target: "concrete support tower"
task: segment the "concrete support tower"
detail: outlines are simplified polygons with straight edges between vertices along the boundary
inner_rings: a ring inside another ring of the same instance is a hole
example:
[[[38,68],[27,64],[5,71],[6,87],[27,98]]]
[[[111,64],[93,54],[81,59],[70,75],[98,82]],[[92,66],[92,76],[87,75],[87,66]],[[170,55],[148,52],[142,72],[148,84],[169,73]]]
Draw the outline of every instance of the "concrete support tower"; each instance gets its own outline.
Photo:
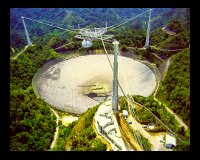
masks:
[[[24,19],[24,17],[21,17],[23,22],[24,27],[27,40],[28,44],[28,46],[32,46],[32,43],[29,37],[28,33]]]
[[[113,43],[114,47],[114,63],[113,67],[114,65],[113,70],[113,90],[112,105],[112,109],[114,112],[118,112],[118,61],[117,61],[119,53],[119,42],[115,40],[114,41]]]
[[[149,46],[150,30],[150,26],[151,14],[151,10],[150,8],[149,15],[149,19],[148,23],[147,32],[146,39],[145,48],[148,48]]]

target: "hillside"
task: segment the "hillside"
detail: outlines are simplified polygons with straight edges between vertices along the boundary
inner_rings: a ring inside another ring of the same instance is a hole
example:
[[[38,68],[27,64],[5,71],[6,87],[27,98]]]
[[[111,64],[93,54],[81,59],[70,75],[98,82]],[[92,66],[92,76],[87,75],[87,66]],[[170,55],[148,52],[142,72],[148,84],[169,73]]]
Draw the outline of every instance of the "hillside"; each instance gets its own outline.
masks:
[[[34,45],[26,48],[27,42],[24,27],[21,20],[21,16],[29,17],[65,28],[78,28],[78,24],[82,27],[104,27],[107,21],[109,26],[122,22],[126,19],[137,15],[149,9],[146,8],[57,8],[12,8],[10,11],[10,99],[10,151],[48,151],[53,139],[56,127],[56,118],[50,108],[52,107],[44,101],[36,96],[32,84],[32,80],[38,69],[46,63],[56,58],[68,58],[77,55],[86,55],[97,49],[103,53],[103,46],[100,40],[95,40],[90,48],[85,48],[81,47],[81,41],[74,38],[75,32],[70,33],[26,20],[27,29],[29,33],[30,38]],[[138,56],[140,60],[145,60],[157,66],[162,66],[162,62],[170,58],[170,65],[165,78],[161,83],[156,96],[159,100],[163,102],[190,127],[190,51],[188,48],[190,45],[190,9],[184,8],[155,8],[152,14],[152,22],[150,36],[150,47],[146,49],[143,48],[146,40],[146,33],[148,14],[145,15],[120,28],[109,30],[108,34],[113,34],[116,39],[120,42],[119,46],[121,51],[133,51],[134,55]],[[105,151],[108,147],[99,139],[98,139],[93,127],[93,117],[99,106],[95,106],[79,116],[79,120],[68,127],[61,125],[59,126],[60,130],[58,141],[54,150],[89,151]],[[183,137],[183,141],[178,144],[176,150],[189,150],[190,146],[189,140],[190,138],[190,130],[185,130],[179,127],[173,116],[169,114],[165,114],[165,110],[161,110],[152,97],[135,97],[139,102],[143,102],[168,125],[174,131]],[[155,119],[144,110],[138,111],[139,116],[137,120],[143,124],[156,123]],[[113,50],[112,43],[105,43],[106,50]],[[158,123],[158,131],[164,130]],[[55,48],[71,43],[60,49]],[[184,49],[180,53],[179,49]],[[155,55],[159,56],[156,59]]]
[[[98,139],[93,127],[93,118],[99,106],[99,105],[89,109],[84,113],[82,114],[77,122],[74,127],[73,127],[71,132],[65,141],[66,142],[65,146],[65,150],[76,151],[106,151],[107,146],[103,143],[102,143],[100,139]]]
[[[86,8],[40,8],[35,9],[27,8],[13,8],[10,13],[11,17],[10,20],[11,36],[10,40],[11,42],[11,46],[15,48],[20,48],[26,44],[26,38],[21,18],[23,16],[39,20],[43,22],[49,23],[65,28],[73,28],[77,29],[79,24],[81,28],[84,27],[104,27],[107,21],[109,27],[110,26],[122,22],[126,19],[130,18],[139,14],[146,11],[148,9],[146,8]],[[181,21],[181,23],[185,23],[189,24],[188,16],[189,12],[188,10],[179,9],[163,8],[154,8],[152,14],[152,20],[151,31],[164,26],[169,22],[169,20],[174,18]],[[52,37],[52,35],[59,35],[67,40],[70,33],[57,29],[53,28],[40,24],[29,21],[25,21],[27,26],[27,29],[30,35],[31,39],[35,42],[38,37],[48,36]],[[144,14],[144,15],[129,23],[126,27],[138,30],[139,28],[146,32],[148,18],[148,14]],[[181,11],[182,14],[179,16],[174,16]]]
[[[179,49],[188,48],[190,43],[190,34],[189,32],[180,21],[176,20],[171,20],[165,27],[161,29],[161,28],[156,29],[156,30],[151,33],[151,38],[150,45],[152,45],[162,49],[167,49],[172,50]],[[169,34],[168,32],[172,33],[174,34]]]
[[[161,83],[158,91],[156,97],[167,104],[169,108],[173,110],[176,114],[180,116],[186,124],[190,126],[190,49],[186,49],[170,58],[170,65],[167,74],[165,78]]]
[[[21,57],[15,60],[11,59],[10,66],[10,141],[11,147],[10,145],[10,150],[15,151],[41,151],[48,150],[51,144],[53,138],[56,125],[55,119],[56,119],[53,113],[51,113],[49,105],[41,99],[37,98],[32,87],[32,79],[35,73],[40,66],[46,62],[46,60],[50,59],[55,57],[50,50],[44,47],[40,46],[34,46],[33,48],[29,48],[26,52],[18,57]]]
[[[21,16],[25,16],[42,20],[50,21],[50,22],[62,24],[66,26],[71,26],[75,28],[77,28],[79,23],[81,28],[82,27],[87,26],[92,24],[101,25],[99,26],[105,25],[105,21],[106,22],[110,23],[107,25],[113,25],[116,23],[122,22],[125,19],[130,18],[143,12],[149,9],[147,8],[39,8],[35,9],[27,8],[29,9],[23,8],[15,8],[11,10],[11,17],[12,15],[11,23],[11,27],[12,29],[12,25],[17,24],[15,23]],[[169,11],[174,13],[173,9],[167,8],[156,8],[152,15],[154,17],[162,13],[169,12]]]

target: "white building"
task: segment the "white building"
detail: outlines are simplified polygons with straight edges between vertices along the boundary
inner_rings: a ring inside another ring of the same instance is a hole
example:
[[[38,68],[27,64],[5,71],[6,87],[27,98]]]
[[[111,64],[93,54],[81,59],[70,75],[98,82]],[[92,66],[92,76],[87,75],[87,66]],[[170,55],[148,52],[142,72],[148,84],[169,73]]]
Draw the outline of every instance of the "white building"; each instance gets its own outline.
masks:
[[[126,148],[122,138],[121,135],[117,122],[117,121],[113,113],[111,105],[112,105],[111,100],[109,100],[100,105],[94,117],[95,123],[96,128],[99,135],[103,137],[107,141],[111,144],[112,149],[115,151],[126,151]]]
[[[166,141],[165,146],[166,148],[170,148],[171,149],[176,146],[176,138],[169,135],[166,135],[166,139],[165,143]]]
[[[128,114],[127,110],[123,110],[122,113],[124,118],[128,118]]]
[[[148,129],[153,130],[155,129],[155,126],[154,125],[150,125],[149,124]]]

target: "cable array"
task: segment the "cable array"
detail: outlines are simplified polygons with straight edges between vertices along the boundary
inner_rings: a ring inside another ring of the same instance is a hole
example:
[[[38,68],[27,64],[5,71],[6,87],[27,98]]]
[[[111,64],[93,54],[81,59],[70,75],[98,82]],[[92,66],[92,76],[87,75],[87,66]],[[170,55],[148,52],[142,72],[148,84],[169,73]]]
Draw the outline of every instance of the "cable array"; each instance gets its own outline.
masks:
[[[23,17],[22,18],[32,21],[34,21],[41,24],[46,25],[59,29],[71,32],[75,32],[77,31],[67,29],[65,28],[60,27],[56,26],[51,23],[52,24],[48,23],[42,22],[31,18]]]
[[[110,26],[106,28],[109,28],[113,29],[120,26],[130,21],[135,19],[140,16],[151,10],[151,9],[148,10],[138,15],[123,22],[116,25]]]
[[[152,114],[166,129],[176,137],[181,140],[180,137],[179,137],[166,125],[154,114],[147,108],[142,106],[142,107]],[[119,82],[118,80],[118,85],[120,88],[120,89],[122,92],[127,101],[131,102],[127,99],[129,99],[133,102],[131,103],[135,103],[135,102],[133,98],[128,98],[128,95],[127,97]],[[107,49],[106,51],[105,45],[102,38],[101,39],[102,43],[104,48],[104,50],[107,56],[107,58],[109,62],[111,68],[113,71],[113,68],[110,60],[108,56]],[[139,134],[139,133],[136,132],[136,134],[137,136],[135,137],[140,137],[136,139],[139,140],[139,144],[143,144],[141,143],[140,142],[141,138]],[[150,70],[147,70],[143,72],[136,76],[134,77],[137,77],[142,74],[146,73],[146,72]],[[143,145],[142,148],[144,149]]]
[[[32,44],[28,35],[28,34],[25,24],[24,19],[25,19],[35,22],[52,27],[62,30],[70,32],[76,32],[80,30],[81,29],[75,29],[71,30],[66,28],[60,27],[52,23],[48,23],[44,22],[34,19],[26,17],[21,17],[24,23],[25,32],[27,37],[28,43],[28,45],[32,45]],[[106,25],[106,29],[113,29],[118,27],[139,17],[139,16],[143,15],[148,12],[152,10],[150,9],[138,15],[128,19],[123,22],[107,27]],[[100,35],[100,39],[101,41],[105,52],[111,68],[113,72],[113,67],[108,55],[108,53],[106,49],[102,35],[101,33]],[[128,98],[125,93],[122,87],[119,82],[118,80],[118,85],[125,98],[128,100]],[[166,128],[172,133],[173,133],[165,124],[154,115],[159,122],[166,127],[164,128]],[[18,22],[14,28],[13,29],[11,33],[13,33],[20,21],[18,21]],[[74,42],[71,42],[71,43],[63,45],[63,46],[56,48],[57,49],[63,48],[62,47],[70,44]],[[140,74],[136,76],[138,77],[140,75],[145,73],[148,71],[145,71]],[[145,107],[144,108],[146,109],[153,114],[152,112]],[[139,142],[141,139],[141,137],[139,137]],[[151,20],[150,19],[149,17],[149,24]],[[132,98],[131,100],[134,102],[134,101]],[[99,39],[98,37],[97,39]]]
[[[20,21],[20,20],[17,21],[19,22],[15,25],[10,33],[11,35],[15,30],[18,25],[19,25]]]

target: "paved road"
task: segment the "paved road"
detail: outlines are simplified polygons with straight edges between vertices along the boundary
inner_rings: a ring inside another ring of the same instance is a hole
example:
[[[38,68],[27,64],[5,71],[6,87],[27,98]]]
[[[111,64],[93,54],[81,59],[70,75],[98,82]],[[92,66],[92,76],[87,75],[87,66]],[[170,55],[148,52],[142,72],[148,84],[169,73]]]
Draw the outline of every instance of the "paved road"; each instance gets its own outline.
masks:
[[[159,57],[159,56],[154,53],[152,53],[152,54],[162,61],[165,61]]]
[[[139,131],[145,138],[147,138],[152,145],[151,150],[154,151],[168,151],[163,145],[163,143],[159,141],[163,139],[162,137],[166,134],[166,132],[162,132],[154,134],[151,134],[148,132],[142,127],[143,125],[136,121],[135,118],[133,118],[131,114],[130,116],[129,114],[128,121],[130,121],[133,123],[129,125],[132,127],[130,128],[132,128]],[[136,102],[135,103],[134,105],[138,104],[137,105],[140,107],[142,107],[141,104],[140,104]]]
[[[75,42],[71,42],[69,43],[68,43],[56,48],[53,50],[57,50],[62,48],[70,44],[74,43]]]
[[[165,135],[162,133],[159,135],[153,135],[149,134],[146,130],[141,127],[144,125],[142,125],[135,120],[132,116],[130,116],[127,118],[129,119],[127,120],[132,122],[132,124],[130,124],[131,128],[135,130],[137,130],[146,138],[147,138],[152,145],[152,146],[151,150],[154,151],[167,151],[167,150],[160,141],[161,139],[161,135]]]
[[[174,114],[175,119],[178,121],[179,125],[185,127],[183,128],[188,129],[188,126],[183,122],[181,118],[177,115],[168,107],[163,103],[163,104],[168,112],[172,114],[173,116]],[[158,99],[157,100],[155,96],[154,99],[154,100],[158,102],[159,104],[160,106],[161,104],[161,103]]]
[[[151,47],[158,50],[165,51],[180,51],[185,49],[186,48],[180,49],[166,49],[158,48],[155,46],[149,46]]]
[[[167,30],[166,31],[166,26],[162,28],[162,30],[170,35],[175,35],[177,33]]]
[[[166,106],[165,105],[166,110],[171,113],[171,114],[175,116],[175,118],[181,126],[182,126],[186,129],[188,129],[188,127],[182,120],[179,116],[174,113],[171,109]]]
[[[54,137],[54,138],[50,147],[52,149],[54,146],[58,136],[59,127],[58,126],[58,122],[60,118],[56,112],[55,113],[55,109],[54,111],[51,107],[51,109],[54,113],[57,119],[56,120],[56,126],[57,124],[56,131]]]
[[[14,57],[12,59],[16,60],[14,59],[18,58],[18,56],[22,54],[24,51],[25,53],[25,51],[28,47],[29,46],[25,46],[24,50],[23,50],[18,54]]]

